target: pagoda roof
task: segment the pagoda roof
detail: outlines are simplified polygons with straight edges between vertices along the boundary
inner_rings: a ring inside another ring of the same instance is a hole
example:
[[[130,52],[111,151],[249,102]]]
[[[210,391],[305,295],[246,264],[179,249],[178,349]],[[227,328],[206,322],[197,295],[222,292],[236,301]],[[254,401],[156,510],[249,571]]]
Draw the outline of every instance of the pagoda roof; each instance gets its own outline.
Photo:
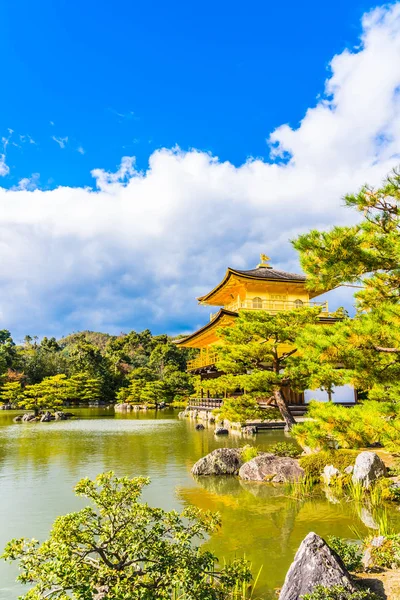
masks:
[[[188,345],[190,346],[192,341],[207,333],[216,327],[220,321],[222,321],[224,317],[233,318],[233,319],[237,317],[238,313],[221,308],[216,314],[212,320],[211,320],[205,325],[196,331],[181,339],[173,341],[177,345],[185,346]]]
[[[262,265],[250,270],[241,270],[228,268],[222,281],[212,290],[208,293],[196,299],[201,303],[206,302],[212,298],[221,288],[225,286],[232,277],[235,277],[241,279],[259,281],[266,281],[288,283],[299,283],[304,284],[308,278],[303,274],[297,274],[275,269],[269,266]]]

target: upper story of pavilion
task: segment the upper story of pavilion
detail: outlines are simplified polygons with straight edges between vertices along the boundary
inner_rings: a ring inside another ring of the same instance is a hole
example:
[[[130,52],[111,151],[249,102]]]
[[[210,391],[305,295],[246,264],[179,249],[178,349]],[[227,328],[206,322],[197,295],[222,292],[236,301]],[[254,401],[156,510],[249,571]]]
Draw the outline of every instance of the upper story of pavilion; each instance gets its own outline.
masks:
[[[199,304],[220,307],[218,311],[212,314],[208,323],[198,330],[184,338],[176,342],[178,346],[183,347],[196,348],[200,350],[199,357],[188,363],[188,370],[192,371],[214,364],[216,356],[213,346],[220,341],[217,333],[219,328],[229,326],[233,324],[241,310],[262,310],[272,314],[284,310],[291,310],[307,306],[319,306],[321,311],[320,322],[332,321],[329,315],[327,302],[318,302],[313,300],[318,294],[308,290],[306,286],[306,276],[275,269],[270,266],[268,257],[262,254],[260,263],[256,268],[246,271],[228,268],[222,281],[210,292],[198,298]]]
[[[296,274],[274,269],[269,265],[268,258],[262,254],[260,263],[256,268],[245,271],[228,268],[222,281],[210,292],[198,298],[199,304],[223,307],[226,311],[237,312],[242,309],[249,310],[262,310],[272,313],[284,310],[292,310],[299,307],[320,305],[321,311],[328,312],[327,302],[316,302],[312,299],[318,295],[313,293],[306,289],[306,276],[302,274]]]

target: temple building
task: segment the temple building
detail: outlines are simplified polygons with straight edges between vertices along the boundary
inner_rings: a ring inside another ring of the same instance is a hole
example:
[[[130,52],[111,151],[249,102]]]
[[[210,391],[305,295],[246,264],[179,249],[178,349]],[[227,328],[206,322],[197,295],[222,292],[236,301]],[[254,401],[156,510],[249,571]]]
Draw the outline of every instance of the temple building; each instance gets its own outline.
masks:
[[[177,345],[181,347],[199,349],[198,357],[188,362],[188,372],[200,375],[202,380],[220,376],[221,374],[216,367],[216,357],[215,345],[220,342],[217,333],[218,328],[231,326],[241,310],[258,310],[266,311],[272,314],[284,310],[290,310],[306,306],[319,306],[321,311],[320,319],[321,323],[333,323],[336,319],[329,314],[327,301],[319,302],[313,299],[319,295],[306,289],[306,275],[291,273],[275,269],[270,266],[268,257],[261,253],[261,261],[256,268],[249,270],[240,270],[228,268],[222,281],[210,292],[198,298],[199,304],[220,308],[210,315],[210,321],[198,330],[181,340],[177,341]],[[302,394],[291,393],[289,401],[294,404],[303,404],[312,398],[326,400],[326,393],[319,390],[307,391]],[[334,396],[336,402],[354,402],[355,398],[354,390],[349,386],[344,386],[336,388]]]

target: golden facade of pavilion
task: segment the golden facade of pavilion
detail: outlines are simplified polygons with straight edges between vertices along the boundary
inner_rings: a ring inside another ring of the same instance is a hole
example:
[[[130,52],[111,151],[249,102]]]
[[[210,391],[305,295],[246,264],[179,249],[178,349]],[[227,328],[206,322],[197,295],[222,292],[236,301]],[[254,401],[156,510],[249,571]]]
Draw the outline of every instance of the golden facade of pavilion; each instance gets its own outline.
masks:
[[[195,348],[200,350],[199,356],[188,363],[188,370],[195,373],[211,373],[216,361],[215,345],[219,342],[217,332],[219,328],[232,325],[241,310],[262,310],[272,314],[284,310],[291,310],[305,306],[320,306],[321,312],[320,321],[329,320],[328,306],[327,302],[317,302],[312,299],[318,295],[306,289],[306,276],[302,274],[295,274],[275,269],[270,266],[268,257],[261,255],[261,261],[256,268],[245,271],[228,268],[222,281],[210,292],[198,298],[200,304],[221,307],[218,311],[211,315],[210,322],[177,343],[181,347]]]

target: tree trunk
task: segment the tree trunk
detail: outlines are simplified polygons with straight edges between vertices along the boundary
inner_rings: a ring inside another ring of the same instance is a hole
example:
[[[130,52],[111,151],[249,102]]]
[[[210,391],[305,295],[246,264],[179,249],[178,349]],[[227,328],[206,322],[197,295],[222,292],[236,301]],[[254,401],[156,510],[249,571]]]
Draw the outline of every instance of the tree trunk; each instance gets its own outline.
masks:
[[[285,431],[290,431],[296,422],[289,410],[285,400],[280,390],[274,390],[274,397],[278,408],[282,417],[286,424],[285,427]]]

